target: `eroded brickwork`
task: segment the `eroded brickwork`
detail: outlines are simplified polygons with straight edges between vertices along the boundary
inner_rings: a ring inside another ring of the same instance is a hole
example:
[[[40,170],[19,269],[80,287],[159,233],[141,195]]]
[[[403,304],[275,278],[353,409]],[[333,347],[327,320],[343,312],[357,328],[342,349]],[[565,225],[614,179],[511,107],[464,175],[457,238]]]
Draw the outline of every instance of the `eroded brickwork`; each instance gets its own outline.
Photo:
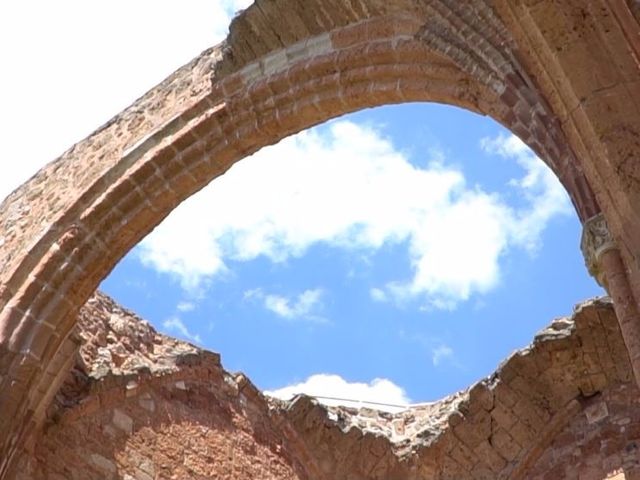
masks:
[[[230,375],[221,368],[218,355],[159,334],[147,323],[120,307],[107,297],[97,293],[81,312],[79,335],[83,344],[75,365],[49,409],[44,435],[33,447],[32,455],[22,461],[14,475],[17,480],[53,479],[57,480],[124,479],[128,480],[225,478],[296,480],[310,478],[298,460],[304,456],[288,450],[287,435],[272,417],[265,401],[244,377]]]
[[[631,399],[636,391],[631,385],[631,369],[613,310],[609,301],[595,301],[578,307],[573,317],[558,319],[538,335],[531,346],[514,354],[491,376],[464,392],[431,405],[393,416],[366,411],[356,412],[345,409],[331,409],[335,423],[330,429],[317,427],[326,424],[324,410],[311,402],[288,410],[288,416],[301,434],[309,449],[319,455],[319,464],[326,469],[327,478],[347,478],[346,470],[356,478],[450,479],[525,479],[530,477],[530,469],[545,452],[553,452],[552,442],[573,418],[584,414],[589,399],[613,386],[623,386]],[[382,433],[391,440],[392,450],[401,461],[397,463],[391,462],[381,451],[345,436],[340,436],[338,432],[351,432],[354,425],[365,432]],[[380,460],[380,470],[364,470],[357,460],[371,455]],[[603,462],[600,450],[591,452],[592,458],[588,462]],[[584,480],[603,480],[600,476],[583,474]],[[327,451],[325,444],[339,445],[334,451]],[[630,401],[629,410],[636,404]]]
[[[534,480],[573,479],[608,479],[612,478],[632,480],[640,478],[640,391],[632,384],[615,386],[582,401],[583,413],[573,417],[567,426],[558,433],[549,447],[531,469],[527,478]]]
[[[537,336],[531,346],[514,354],[491,376],[466,390],[434,403],[419,405],[393,415],[367,408],[324,407],[312,398],[301,396],[288,403],[264,397],[243,374],[230,374],[223,369],[218,355],[161,335],[145,322],[101,294],[96,294],[82,311],[78,334],[82,344],[76,363],[49,408],[43,434],[25,451],[12,478],[19,480],[52,479],[139,479],[372,480],[561,479],[602,480],[618,473],[631,480],[640,470],[640,402],[611,303],[606,300],[592,301],[578,307],[572,318],[559,319]]]

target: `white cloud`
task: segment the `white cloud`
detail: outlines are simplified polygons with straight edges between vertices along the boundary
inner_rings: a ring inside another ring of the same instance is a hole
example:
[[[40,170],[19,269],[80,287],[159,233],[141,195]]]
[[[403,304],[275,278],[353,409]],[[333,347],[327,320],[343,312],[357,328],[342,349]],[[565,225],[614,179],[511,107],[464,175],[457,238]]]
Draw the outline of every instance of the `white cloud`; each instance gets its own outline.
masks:
[[[323,374],[317,374],[310,377],[304,382],[271,391],[264,392],[265,394],[282,399],[288,400],[301,393],[311,396],[330,397],[317,399],[322,403],[329,405],[342,405],[350,407],[369,407],[381,410],[396,412],[402,410],[411,403],[403,389],[388,379],[376,378],[369,383],[349,382],[337,375]],[[361,402],[373,402],[386,405],[378,405],[363,403]]]
[[[530,150],[516,135],[507,135],[500,134],[496,137],[485,137],[480,142],[481,147],[486,151],[490,153],[495,153],[500,155],[505,158],[522,156],[530,154]]]
[[[137,254],[146,265],[174,275],[186,289],[196,288],[201,282],[228,271],[228,261],[246,261],[265,256],[276,262],[303,255],[310,246],[319,242],[350,250],[372,251],[387,243],[408,241],[412,272],[411,278],[397,280],[370,290],[371,298],[380,301],[387,297],[402,302],[419,298],[427,308],[452,308],[475,293],[487,292],[498,283],[500,276],[499,258],[514,246],[534,250],[547,223],[554,215],[570,212],[570,206],[562,188],[544,164],[511,136],[482,141],[484,148],[499,154],[514,156],[525,171],[524,178],[512,181],[512,187],[525,194],[526,207],[513,208],[499,195],[468,186],[461,171],[445,166],[440,159],[423,168],[416,167],[379,132],[372,128],[341,120],[291,137],[244,160],[180,207],[140,245]],[[290,304],[274,298],[271,306],[284,312]]]
[[[165,0],[113,0],[106,4],[76,0],[24,0],[17,2],[0,2],[0,55],[3,73],[0,93],[3,160],[0,169],[0,201],[43,166],[87,135],[181,66],[225,37],[233,13],[249,5],[251,0],[185,0],[179,3]]]
[[[370,295],[371,299],[377,302],[383,303],[388,301],[388,297],[384,290],[383,290],[379,288],[375,287],[370,289]]]
[[[399,333],[399,337],[404,341],[420,345],[431,357],[431,361],[434,367],[439,367],[446,361],[449,366],[452,366],[458,369],[464,369],[464,367],[456,358],[454,350],[440,338],[426,335],[422,333],[409,333],[402,329]]]
[[[262,301],[266,309],[287,320],[302,320],[311,321],[324,324],[327,320],[317,314],[323,308],[322,297],[324,293],[323,289],[318,288],[316,289],[309,289],[305,291],[293,298],[275,294],[267,294],[261,289],[248,290],[244,294],[244,299],[251,299],[256,298]]]
[[[176,307],[177,311],[182,312],[189,312],[193,311],[196,307],[196,304],[192,302],[188,301],[182,301],[178,303]]]
[[[433,365],[437,367],[441,364],[443,360],[453,358],[454,353],[452,348],[445,344],[441,344],[432,349],[432,361]]]
[[[525,170],[525,176],[519,179],[512,179],[510,183],[527,201],[527,207],[514,212],[510,227],[510,232],[513,242],[534,252],[539,247],[541,235],[550,220],[554,217],[560,215],[572,215],[574,211],[566,191],[552,171],[515,135],[499,135],[495,138],[482,138],[481,145],[486,152],[499,155],[504,158],[513,159]]]
[[[268,309],[285,318],[296,318],[308,315],[320,302],[320,298],[323,290],[317,289],[315,290],[307,290],[298,296],[295,302],[286,297],[275,295],[267,295],[265,298],[265,305]]]
[[[163,322],[163,327],[168,331],[172,333],[176,333],[180,336],[187,340],[200,344],[202,344],[202,340],[199,334],[193,334],[179,317],[173,316]]]

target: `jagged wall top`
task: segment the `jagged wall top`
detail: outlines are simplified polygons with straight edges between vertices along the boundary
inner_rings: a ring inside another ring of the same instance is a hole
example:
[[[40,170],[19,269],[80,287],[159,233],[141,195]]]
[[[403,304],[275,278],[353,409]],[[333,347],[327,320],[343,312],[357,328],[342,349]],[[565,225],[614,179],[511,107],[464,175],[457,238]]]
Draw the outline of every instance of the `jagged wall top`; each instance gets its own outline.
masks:
[[[40,459],[60,455],[61,439],[86,431],[119,431],[117,444],[134,445],[181,431],[183,422],[194,422],[221,439],[236,435],[233,430],[219,431],[201,416],[218,404],[237,410],[236,424],[240,435],[256,435],[257,449],[263,448],[265,435],[280,448],[293,469],[283,476],[253,477],[254,472],[243,478],[289,478],[321,480],[363,479],[371,480],[432,478],[437,479],[523,479],[537,463],[563,429],[581,415],[588,415],[590,424],[607,391],[623,386],[632,396],[631,371],[610,300],[594,300],[579,306],[571,318],[559,318],[537,335],[530,346],[513,354],[495,373],[466,390],[430,404],[416,406],[394,415],[368,408],[327,407],[304,395],[288,402],[265,398],[244,375],[225,373],[217,355],[159,334],[148,324],[101,294],[96,294],[82,311],[78,334],[82,339],[81,356],[49,410],[50,425],[36,447]],[[132,454],[108,459],[105,452],[77,442],[63,447],[78,468],[100,473],[100,467],[90,462],[99,454],[102,463],[126,470]],[[206,435],[182,447],[196,465],[206,465],[211,437]],[[165,462],[164,470],[179,467],[157,453],[138,446],[138,456],[158,470],[159,463]],[[25,456],[33,471],[52,473],[65,462],[39,463]],[[147,418],[160,410],[179,416],[175,420],[162,416],[160,423]],[[257,463],[249,449],[243,454],[246,461]],[[128,433],[119,432],[124,421]],[[106,437],[99,445],[113,441]]]

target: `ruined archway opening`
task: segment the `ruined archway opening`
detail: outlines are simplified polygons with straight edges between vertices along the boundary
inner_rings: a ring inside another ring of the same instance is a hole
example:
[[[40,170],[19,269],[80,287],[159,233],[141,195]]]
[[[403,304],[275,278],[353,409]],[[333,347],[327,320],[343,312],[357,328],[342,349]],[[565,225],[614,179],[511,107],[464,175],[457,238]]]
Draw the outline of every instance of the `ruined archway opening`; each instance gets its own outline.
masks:
[[[556,316],[568,314],[571,305],[600,291],[587,275],[577,247],[581,227],[566,195],[547,167],[515,137],[492,120],[457,108],[434,104],[405,104],[366,110],[324,124],[245,159],[189,201],[121,262],[102,287],[116,299],[151,320],[159,329],[221,353],[227,369],[244,371],[259,387],[271,391],[308,382],[328,385],[325,395],[359,400],[375,398],[391,403],[431,401],[463,389],[487,375],[514,350],[528,344],[535,333]]]
[[[637,348],[637,310],[630,298],[638,296],[638,271],[633,261],[638,225],[633,199],[637,197],[629,146],[634,144],[635,104],[630,100],[638,62],[627,52],[637,50],[630,40],[635,24],[623,2],[610,7],[605,1],[581,9],[572,4],[474,1],[463,6],[447,1],[421,2],[333,2],[329,12],[323,2],[260,1],[233,24],[234,28],[224,48],[210,49],[85,141],[80,143],[12,196],[0,213],[3,224],[13,227],[0,240],[1,302],[0,341],[0,477],[6,478],[10,464],[31,442],[75,352],[71,334],[77,313],[103,277],[129,249],[179,203],[232,164],[262,146],[321,121],[368,106],[415,100],[448,102],[493,116],[522,138],[552,166],[572,196],[581,219],[609,220],[611,233],[602,222],[595,224],[608,237],[607,275],[617,280],[616,308],[638,379]],[[394,451],[386,472],[378,461],[359,469],[362,478],[372,478],[368,467],[375,468],[381,478],[414,474],[425,478],[447,472],[456,479],[472,476],[529,475],[531,452],[541,452],[565,420],[584,422],[576,431],[603,434],[628,421],[598,409],[598,393],[610,386],[623,391],[630,381],[626,352],[616,328],[610,303],[594,301],[576,314],[575,331],[569,322],[559,322],[526,354],[514,357],[506,370],[474,388],[476,412],[454,412],[449,418],[448,441],[474,452],[469,456],[456,449],[440,463],[427,455],[400,467]],[[91,397],[94,404],[71,410],[67,433],[95,421],[108,437],[117,426],[121,440],[133,447],[143,422],[128,421],[119,407],[143,409],[149,406],[135,379],[123,385],[106,375],[107,395]],[[94,435],[91,453],[80,443],[82,467],[89,461],[96,479],[119,468],[139,477],[108,449],[115,442]],[[187,406],[205,382],[192,376],[189,383],[180,378],[170,387],[169,400],[182,399]],[[602,470],[594,474],[592,457],[585,454],[582,465],[559,466],[603,478],[622,465],[616,452],[618,460],[602,462]],[[517,428],[505,412],[492,410],[492,400],[519,408]],[[301,478],[341,478],[331,470],[320,476],[310,461]],[[480,440],[459,433],[471,424],[488,426]],[[58,472],[69,472],[55,448],[50,453]],[[240,393],[231,403],[246,414],[247,397]],[[362,448],[352,458],[368,458],[380,448]],[[619,450],[636,451],[635,439],[625,438]],[[217,384],[225,392],[241,387],[240,381],[227,385],[226,378]],[[337,463],[316,455],[317,464],[332,469]],[[534,369],[526,367],[535,352],[544,354]],[[113,393],[124,402],[111,410],[108,395]],[[254,394],[252,407],[265,408],[262,397]],[[267,450],[252,450],[272,465]],[[560,355],[547,351],[550,344],[562,346]],[[354,478],[353,469],[339,465],[340,471]],[[151,383],[171,383],[158,375]],[[344,452],[342,445],[334,444],[334,452]],[[517,390],[518,402],[508,395]],[[178,357],[189,364],[192,356]],[[442,443],[429,451],[440,452]]]

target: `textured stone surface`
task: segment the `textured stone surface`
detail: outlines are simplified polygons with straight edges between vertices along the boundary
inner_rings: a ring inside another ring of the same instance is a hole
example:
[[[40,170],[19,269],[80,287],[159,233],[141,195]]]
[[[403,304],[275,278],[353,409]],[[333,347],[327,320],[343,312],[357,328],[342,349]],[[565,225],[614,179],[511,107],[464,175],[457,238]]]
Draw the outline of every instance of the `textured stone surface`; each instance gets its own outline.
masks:
[[[49,408],[43,436],[33,445],[31,454],[22,460],[15,475],[17,479],[164,479],[236,478],[275,479],[309,478],[298,462],[299,454],[290,452],[286,443],[287,433],[274,421],[265,400],[244,377],[229,374],[221,368],[218,355],[157,333],[148,323],[114,303],[110,298],[98,293],[92,297],[81,313],[77,334],[83,341],[75,364]]]
[[[77,334],[83,341],[75,365],[48,409],[44,431],[23,455],[12,478],[19,480],[50,479],[293,479],[333,480],[504,479],[516,478],[601,480],[619,475],[630,480],[640,472],[640,415],[638,391],[631,381],[630,367],[611,303],[607,299],[591,301],[578,307],[572,318],[559,318],[536,336],[532,345],[513,354],[495,373],[466,390],[436,402],[415,406],[393,415],[367,408],[325,407],[312,398],[300,396],[288,402],[264,397],[243,374],[228,374],[221,366],[218,355],[157,333],[148,324],[98,292],[83,309]]]
[[[640,294],[640,89],[638,3],[633,0],[470,0],[463,2],[448,0],[259,0],[234,20],[227,40],[200,55],[83,141],[78,143],[9,196],[0,207],[0,478],[4,478],[15,456],[41,427],[48,405],[74,360],[77,345],[71,334],[81,308],[114,265],[180,202],[251,153],[290,134],[342,114],[367,107],[407,101],[438,101],[491,116],[519,136],[551,167],[566,188],[582,222],[602,212],[622,257],[615,271],[621,288],[615,302],[631,322],[640,323],[637,307]],[[625,338],[640,376],[640,327],[625,329]]]

